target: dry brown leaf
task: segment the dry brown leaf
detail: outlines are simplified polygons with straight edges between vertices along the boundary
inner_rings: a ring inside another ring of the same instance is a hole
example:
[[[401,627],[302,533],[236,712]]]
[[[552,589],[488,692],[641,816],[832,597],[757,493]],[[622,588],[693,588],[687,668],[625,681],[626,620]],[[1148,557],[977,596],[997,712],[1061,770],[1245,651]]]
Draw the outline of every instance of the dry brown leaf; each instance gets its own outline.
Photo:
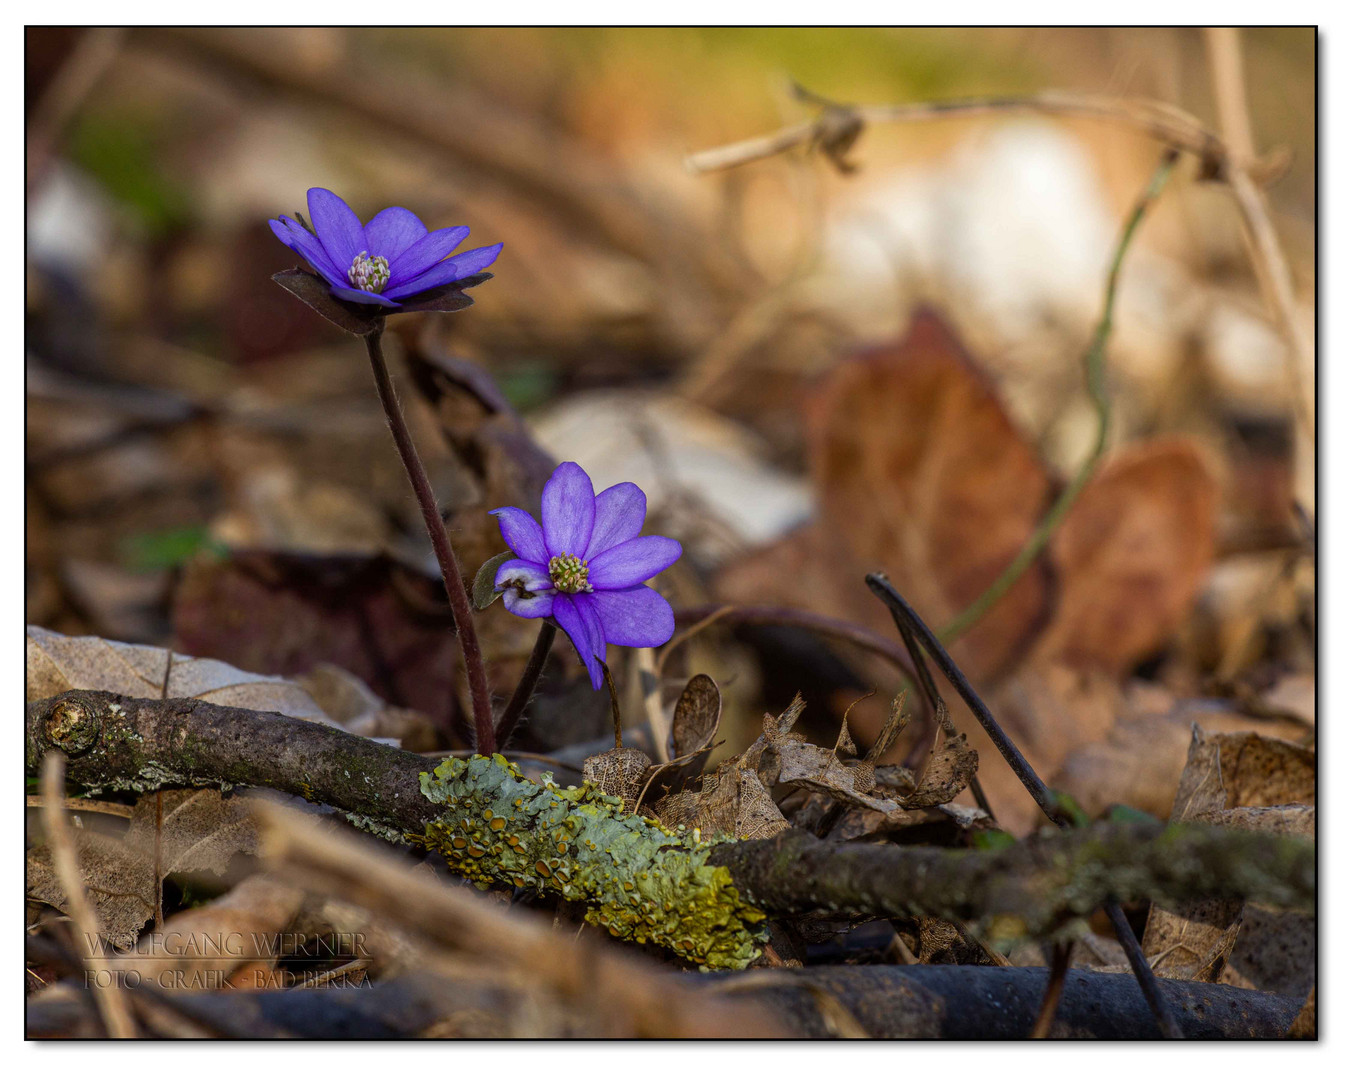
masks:
[[[388,705],[361,679],[335,664],[320,663],[306,674],[295,677],[293,681],[309,693],[322,710],[332,721],[353,734],[369,737],[395,740],[400,747],[415,752],[426,752],[439,747],[440,737],[432,719],[417,710]]]
[[[74,832],[78,861],[88,898],[96,913],[104,936],[116,947],[128,947],[135,942],[142,927],[155,915],[155,894],[151,860],[117,838],[81,829]],[[68,899],[53,866],[50,851],[44,844],[31,849],[26,856],[26,895],[68,913]],[[81,941],[81,946],[92,948]]]
[[[914,791],[900,799],[903,808],[912,809],[937,806],[950,802],[966,788],[977,771],[978,761],[977,751],[969,747],[966,733],[960,733],[951,738],[946,738],[941,731],[935,746],[928,757],[922,774]]]
[[[1084,489],[1050,541],[1050,552],[1058,579],[1058,595],[1049,624],[1033,650],[1033,663],[1059,661],[1080,670],[1098,669],[1120,675],[1161,645],[1182,624],[1213,558],[1217,487],[1193,445],[1186,440],[1164,439],[1125,448],[1112,455]]]
[[[652,759],[643,751],[635,747],[616,747],[585,758],[582,769],[583,782],[594,785],[606,794],[621,797],[624,806],[633,808],[642,791],[647,771],[652,767]]]
[[[918,313],[902,342],[863,353],[835,371],[818,393],[809,418],[811,464],[823,520],[838,523],[835,538],[846,557],[823,562],[861,582],[864,571],[881,567],[931,626],[941,626],[981,595],[1020,550],[1047,506],[1051,481],[1034,448],[1015,427],[986,378],[943,322],[928,311]],[[971,678],[984,679],[1014,660],[1046,612],[1048,599],[1045,572],[1037,565],[960,642],[958,653]],[[888,633],[888,614],[868,596],[861,611],[827,613],[855,617]]]
[[[1123,804],[1163,818],[1170,814],[1187,757],[1193,722],[1209,733],[1228,734],[1253,731],[1263,736],[1292,741],[1304,732],[1302,726],[1290,721],[1260,719],[1234,712],[1216,701],[1182,700],[1147,684],[1131,683],[1117,704],[1116,722],[1104,737],[1072,749],[1056,770],[1042,770],[1052,786],[1073,794],[1087,813],[1100,814],[1110,805]]]
[[[673,757],[681,757],[699,752],[707,748],[717,732],[722,709],[722,699],[718,686],[708,674],[697,674],[690,679],[679,698],[675,708],[672,726]]]
[[[220,705],[279,712],[292,717],[326,723],[332,723],[305,689],[278,677],[250,674],[220,661],[174,654],[171,672],[168,668],[168,650],[158,647],[120,643],[96,637],[69,637],[38,627],[29,627],[26,642],[26,700],[37,700],[75,689],[100,690],[141,698],[194,698]]]
[[[222,990],[226,976],[240,967],[250,967],[249,982],[258,985],[257,971],[272,969],[283,950],[282,932],[301,908],[302,892],[264,874],[250,876],[225,895],[209,903],[177,913],[165,922],[162,933],[143,939],[135,950],[107,959],[107,968],[124,976],[133,973],[142,983],[165,991]]]
[[[162,792],[162,826],[157,828],[160,810],[155,792],[139,797],[125,835],[118,838],[80,829],[75,833],[80,865],[88,892],[109,940],[119,948],[135,944],[141,927],[154,915],[156,904],[155,861],[155,832],[159,833],[158,867],[161,875],[207,871],[223,875],[235,854],[256,852],[256,827],[248,813],[253,800],[239,796],[226,798],[217,791],[179,789]],[[66,897],[52,870],[49,851],[42,845],[27,853],[27,895],[66,912]]]
[[[1172,808],[1172,821],[1193,821],[1228,827],[1315,835],[1315,809],[1308,804],[1315,800],[1315,754],[1299,745],[1252,734],[1208,735],[1197,726],[1194,730],[1187,761]],[[1200,981],[1229,981],[1261,989],[1272,989],[1254,984],[1255,974],[1280,986],[1301,986],[1304,994],[1315,979],[1315,917],[1257,911],[1255,933],[1243,941],[1244,905],[1240,902],[1198,901],[1170,909],[1153,907],[1144,935],[1144,949],[1158,975]],[[1233,955],[1240,956],[1241,969],[1224,976]],[[1278,805],[1289,800],[1301,805]]]
[[[135,852],[153,858],[156,830],[159,836],[159,864],[163,875],[208,871],[224,875],[231,859],[241,853],[255,853],[257,842],[256,825],[250,815],[252,799],[237,795],[227,797],[213,789],[171,789],[162,791],[161,824],[159,802],[155,794],[142,795],[137,801],[125,839],[126,845]]]

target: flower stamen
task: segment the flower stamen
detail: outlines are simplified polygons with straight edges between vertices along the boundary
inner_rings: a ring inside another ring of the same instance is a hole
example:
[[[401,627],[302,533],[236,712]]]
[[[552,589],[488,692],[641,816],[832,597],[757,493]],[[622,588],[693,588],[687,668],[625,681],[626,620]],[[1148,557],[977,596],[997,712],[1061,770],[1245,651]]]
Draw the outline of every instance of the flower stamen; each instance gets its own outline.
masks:
[[[593,588],[588,581],[588,562],[567,552],[551,558],[548,565],[548,571],[552,584],[558,591],[571,594],[583,592],[592,592]]]
[[[381,256],[369,257],[367,251],[361,251],[353,260],[347,274],[348,280],[354,288],[374,293],[381,293],[389,281],[389,267],[388,260]]]

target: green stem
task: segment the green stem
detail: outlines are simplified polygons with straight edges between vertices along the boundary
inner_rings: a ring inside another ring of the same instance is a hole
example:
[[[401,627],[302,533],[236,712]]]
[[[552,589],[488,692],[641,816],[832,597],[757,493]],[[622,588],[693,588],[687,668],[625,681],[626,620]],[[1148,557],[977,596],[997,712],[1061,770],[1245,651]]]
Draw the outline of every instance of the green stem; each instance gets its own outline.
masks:
[[[1011,563],[981,595],[940,630],[939,638],[946,643],[951,643],[967,631],[1005,595],[1039,556],[1093,474],[1105,448],[1110,428],[1111,412],[1105,384],[1106,347],[1112,331],[1114,310],[1121,268],[1139,224],[1168,181],[1178,158],[1176,151],[1168,151],[1133,207],[1123,229],[1109,269],[1102,312],[1084,359],[1086,386],[1098,417],[1097,433],[1089,455]]]

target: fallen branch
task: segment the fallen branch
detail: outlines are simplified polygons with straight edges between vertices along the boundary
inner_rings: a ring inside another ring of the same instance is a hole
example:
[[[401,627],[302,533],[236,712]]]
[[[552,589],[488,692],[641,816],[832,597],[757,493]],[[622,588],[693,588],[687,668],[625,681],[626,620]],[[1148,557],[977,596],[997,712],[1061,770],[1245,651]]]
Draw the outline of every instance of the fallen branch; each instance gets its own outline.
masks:
[[[702,991],[706,1007],[722,1007],[727,1000],[764,1009],[795,1038],[827,1038],[831,1033],[822,998],[841,1004],[873,1038],[1016,1039],[1027,1038],[1047,985],[1046,969],[942,965],[908,967],[872,965],[781,970],[764,983],[760,973],[676,977],[676,981]],[[416,972],[362,988],[298,989],[240,994],[195,993],[160,996],[185,1018],[211,1032],[239,1038],[280,1037],[323,1038],[504,1037],[517,1034],[506,1018],[523,991],[505,992],[497,983]],[[1284,1039],[1300,1004],[1294,998],[1209,983],[1162,980],[1163,991],[1192,1039]],[[1127,975],[1079,971],[1068,972],[1051,1033],[1055,1039],[1156,1039],[1158,1032],[1134,980]],[[25,1010],[27,1037],[65,1037],[94,1020],[87,996],[31,1001]],[[534,1037],[611,1034],[596,1023],[596,1030],[539,1027],[528,1032]],[[131,992],[134,1000],[150,996],[144,988]],[[734,988],[750,978],[759,985]]]
[[[454,868],[479,882],[525,883],[589,904],[589,918],[619,936],[652,940],[701,963],[738,966],[755,954],[761,914],[784,916],[822,909],[890,916],[929,915],[987,922],[995,936],[1058,935],[1109,898],[1123,901],[1227,898],[1306,908],[1315,902],[1315,846],[1299,838],[1155,823],[1097,825],[1034,838],[991,852],[830,843],[794,830],[767,840],[702,842],[613,807],[611,798],[581,789],[542,788],[523,779],[501,758],[446,761],[432,777],[426,759],[325,725],[193,700],[133,699],[103,692],[74,691],[27,706],[26,767],[31,776],[51,750],[69,755],[69,779],[90,789],[155,790],[164,786],[264,786],[331,805],[361,828],[391,841],[423,843],[441,852]]]

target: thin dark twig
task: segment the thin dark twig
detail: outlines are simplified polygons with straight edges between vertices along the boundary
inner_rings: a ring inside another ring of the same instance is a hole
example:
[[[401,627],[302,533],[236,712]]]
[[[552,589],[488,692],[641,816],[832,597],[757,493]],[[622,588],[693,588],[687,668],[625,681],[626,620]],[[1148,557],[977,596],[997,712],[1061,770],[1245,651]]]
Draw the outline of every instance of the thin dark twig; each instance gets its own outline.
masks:
[[[1115,900],[1107,900],[1103,907],[1116,932],[1117,936],[1164,1038],[1171,1039],[1184,1039],[1184,1034],[1169,1001],[1163,994],[1157,977],[1153,972],[1138,940],[1119,903]]]
[[[899,627],[906,626],[919,644],[931,657],[968,707],[1007,762],[1049,819],[1061,827],[1067,827],[1071,822],[1059,807],[1053,794],[999,724],[936,636],[892,585],[884,573],[867,574],[865,579],[870,589],[890,610]]]
[[[946,737],[951,738],[957,736],[957,731],[911,631],[904,621],[893,612],[894,621],[914,667],[917,681],[937,724],[941,727]],[[978,807],[993,819],[994,815],[977,774],[973,773],[969,785]]]
[[[1071,940],[1066,942],[1054,944],[1048,982],[1039,1013],[1029,1036],[1034,1039],[1044,1039],[1049,1037],[1062,995],[1075,943]]]
[[[380,319],[378,327],[365,338],[379,395],[404,467],[416,496],[442,576],[452,611],[471,693],[477,752],[488,755],[496,749],[495,729],[484,662],[474,625],[469,597],[427,474],[416,450],[389,374],[381,345],[383,323]]]
[[[534,692],[555,638],[556,628],[550,621],[544,619],[522,676],[510,700],[495,726],[496,746],[505,747],[512,736]]]
[[[1000,726],[938,639],[882,573],[865,575],[868,586],[888,607],[900,626],[905,622],[919,643],[936,662],[1025,787],[1050,820],[1062,829],[1070,828],[1073,823],[1021,752]],[[1118,904],[1110,902],[1103,906],[1122,945],[1158,1024],[1166,1038],[1181,1037],[1180,1028],[1166,1001],[1158,991],[1157,981],[1130,926]]]

